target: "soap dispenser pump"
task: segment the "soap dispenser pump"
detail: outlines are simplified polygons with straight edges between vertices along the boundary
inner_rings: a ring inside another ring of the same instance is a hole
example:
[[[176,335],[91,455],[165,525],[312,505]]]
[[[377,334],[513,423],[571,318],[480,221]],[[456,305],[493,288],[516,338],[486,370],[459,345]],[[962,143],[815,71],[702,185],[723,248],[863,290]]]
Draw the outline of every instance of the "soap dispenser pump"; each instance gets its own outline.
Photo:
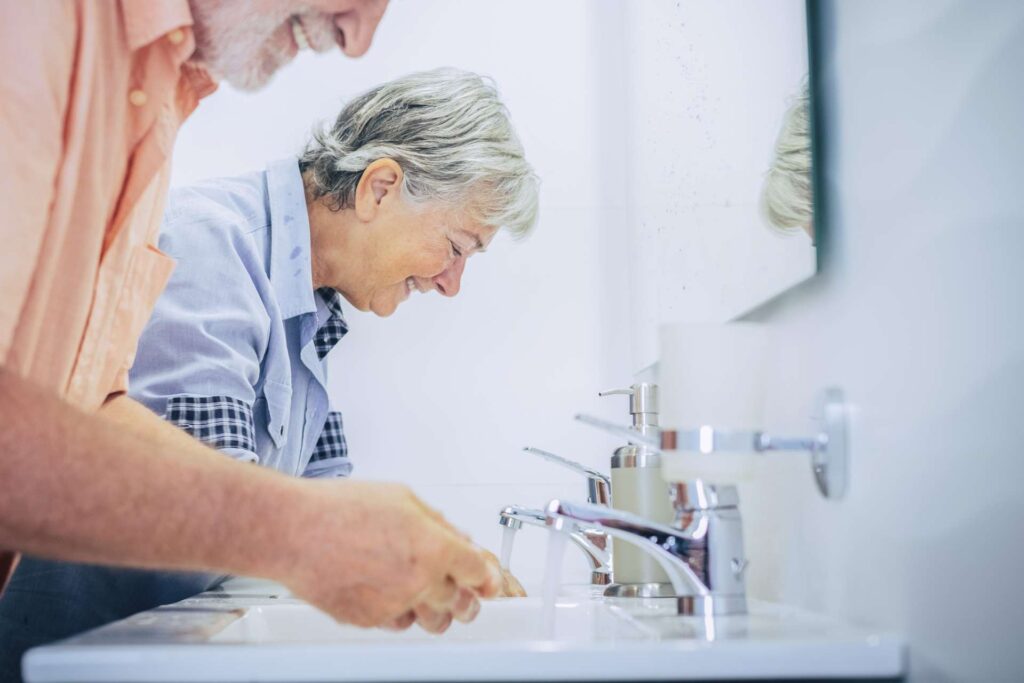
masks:
[[[639,443],[629,443],[616,449],[611,459],[612,507],[667,525],[671,524],[675,517],[667,485],[661,474],[661,454]],[[653,557],[628,543],[613,538],[614,577],[615,583],[606,589],[605,595],[617,597],[654,597],[674,595],[670,580]],[[655,435],[658,431],[658,416],[659,412],[658,385],[640,381],[627,389],[617,389],[599,393],[599,396],[628,395],[632,429],[643,435]]]

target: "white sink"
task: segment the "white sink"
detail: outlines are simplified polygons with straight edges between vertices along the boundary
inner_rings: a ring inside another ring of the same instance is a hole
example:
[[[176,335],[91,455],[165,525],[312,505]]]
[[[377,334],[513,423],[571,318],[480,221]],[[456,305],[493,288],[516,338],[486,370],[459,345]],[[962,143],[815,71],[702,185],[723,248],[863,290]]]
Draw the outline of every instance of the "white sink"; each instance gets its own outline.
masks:
[[[901,640],[848,628],[803,612],[752,601],[750,615],[709,620],[674,616],[665,603],[598,600],[586,586],[570,591],[557,601],[554,635],[545,633],[543,604],[536,598],[487,601],[473,624],[455,624],[442,636],[430,635],[415,627],[401,633],[343,625],[271,584],[238,581],[224,592],[213,592],[141,614],[54,645],[30,650],[23,665],[26,680],[32,683],[80,682],[265,681],[616,680],[691,680],[806,677],[889,678],[900,676],[905,666]]]
[[[427,643],[433,646],[440,642],[483,642],[502,643],[544,640],[542,603],[536,598],[496,600],[484,603],[478,617],[470,624],[455,623],[442,635],[432,635],[417,627],[398,632],[379,629],[365,629],[343,624],[301,602],[255,606],[248,609],[246,613],[209,638],[209,643],[242,644],[272,643],[277,644],[300,643],[314,644],[337,643]],[[654,633],[615,608],[596,602],[561,602],[556,605],[554,640],[569,642],[652,637]]]

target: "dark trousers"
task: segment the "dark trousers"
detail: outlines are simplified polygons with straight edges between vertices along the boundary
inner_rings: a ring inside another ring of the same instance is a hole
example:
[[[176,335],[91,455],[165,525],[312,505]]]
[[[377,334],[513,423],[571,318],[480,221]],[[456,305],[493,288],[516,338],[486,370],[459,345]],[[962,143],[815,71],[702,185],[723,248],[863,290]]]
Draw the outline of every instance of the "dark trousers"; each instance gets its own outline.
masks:
[[[0,599],[0,682],[21,683],[20,661],[24,652],[33,647],[53,642],[161,605],[176,602],[214,587],[227,577],[207,574],[126,569],[50,561],[25,556],[21,561],[7,589]]]

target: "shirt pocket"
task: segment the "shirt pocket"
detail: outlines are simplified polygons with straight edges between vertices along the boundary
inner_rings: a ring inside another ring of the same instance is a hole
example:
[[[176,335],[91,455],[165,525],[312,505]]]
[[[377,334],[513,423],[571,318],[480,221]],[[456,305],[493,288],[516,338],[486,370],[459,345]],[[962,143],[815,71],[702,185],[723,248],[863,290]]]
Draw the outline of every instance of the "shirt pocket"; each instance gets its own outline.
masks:
[[[287,441],[290,420],[291,386],[269,380],[265,383],[263,392],[267,411],[267,431],[276,448],[281,449]]]

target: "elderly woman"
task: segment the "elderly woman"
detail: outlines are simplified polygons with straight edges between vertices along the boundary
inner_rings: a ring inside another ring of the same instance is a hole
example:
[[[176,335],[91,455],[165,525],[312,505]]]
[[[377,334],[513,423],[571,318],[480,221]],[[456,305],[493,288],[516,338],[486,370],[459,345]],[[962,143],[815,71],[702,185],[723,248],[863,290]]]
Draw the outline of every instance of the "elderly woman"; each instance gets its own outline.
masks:
[[[438,70],[416,74],[379,86],[350,102],[330,127],[317,134],[301,156],[271,163],[264,171],[210,181],[171,193],[159,247],[179,263],[140,341],[130,380],[132,396],[188,433],[233,457],[304,477],[345,477],[351,470],[340,414],[329,411],[325,357],[349,330],[342,311],[346,305],[388,317],[414,291],[456,296],[467,259],[485,249],[499,228],[523,236],[536,221],[538,183],[494,88],[477,75],[454,70]],[[161,603],[180,599],[215,585],[221,577],[89,567],[26,558],[0,608],[0,641],[12,623],[20,638],[40,642],[76,632]],[[419,621],[427,630],[442,631],[459,611],[433,611],[428,606],[406,615],[396,626]]]
[[[159,245],[178,261],[177,269],[142,338],[131,378],[132,396],[195,436],[237,457],[302,476],[339,476],[349,471],[340,415],[328,412],[324,358],[347,331],[343,305],[388,317],[414,291],[456,296],[467,259],[485,248],[500,227],[523,235],[536,220],[537,183],[495,90],[478,76],[451,69],[412,75],[376,88],[348,103],[331,128],[316,135],[300,158],[271,163],[265,171],[205,183],[173,193]]]

